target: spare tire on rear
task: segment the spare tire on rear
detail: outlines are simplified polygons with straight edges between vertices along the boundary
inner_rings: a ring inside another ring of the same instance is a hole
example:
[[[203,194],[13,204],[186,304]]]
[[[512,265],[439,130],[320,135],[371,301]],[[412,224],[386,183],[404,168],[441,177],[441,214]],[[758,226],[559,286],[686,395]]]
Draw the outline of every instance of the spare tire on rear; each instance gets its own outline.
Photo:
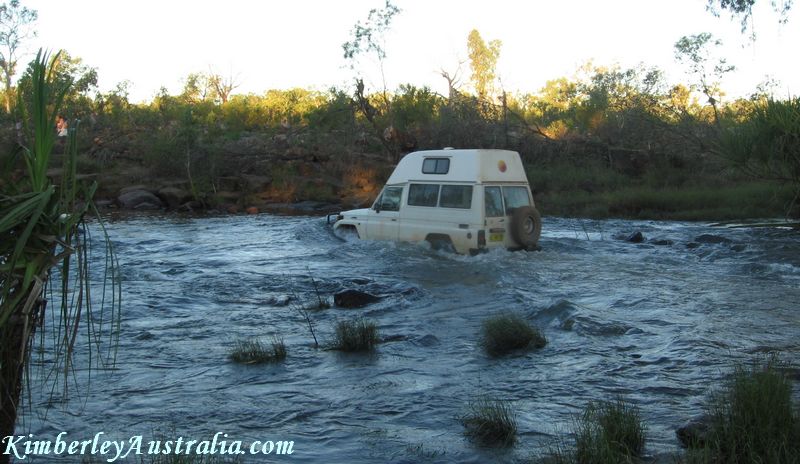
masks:
[[[537,249],[538,242],[541,234],[542,223],[540,214],[537,209],[531,206],[523,206],[515,209],[512,214],[510,226],[512,238],[521,246],[527,249]]]

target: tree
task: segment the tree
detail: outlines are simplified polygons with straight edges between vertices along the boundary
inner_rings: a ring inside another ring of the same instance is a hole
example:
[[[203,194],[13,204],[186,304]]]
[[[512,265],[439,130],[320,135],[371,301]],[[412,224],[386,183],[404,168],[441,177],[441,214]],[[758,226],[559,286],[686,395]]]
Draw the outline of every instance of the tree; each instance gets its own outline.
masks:
[[[699,89],[707,98],[708,103],[713,108],[715,124],[719,124],[719,103],[724,94],[721,90],[720,83],[725,74],[735,70],[735,66],[728,64],[725,58],[716,56],[712,48],[722,46],[721,40],[714,40],[710,33],[702,33],[696,35],[684,36],[674,44],[676,61],[688,66],[689,73],[695,77],[699,84]]]
[[[467,43],[469,59],[472,70],[471,78],[477,94],[478,98],[482,100],[490,97],[493,90],[493,86],[496,76],[496,65],[502,44],[501,40],[493,40],[486,44],[480,34],[475,28],[468,35]]]
[[[378,61],[382,84],[380,108],[374,106],[367,95],[363,77],[357,74],[356,79],[356,88],[354,99],[359,110],[369,122],[382,141],[385,149],[396,160],[400,155],[381,135],[386,128],[379,124],[376,117],[384,114],[388,115],[389,128],[392,124],[391,108],[384,70],[384,61],[386,57],[385,44],[385,35],[389,28],[394,17],[401,12],[401,9],[386,0],[384,9],[371,9],[365,23],[358,21],[351,32],[352,36],[351,40],[342,44],[345,60],[349,61],[351,70],[355,70],[361,56],[372,54]]]
[[[18,58],[17,54],[20,46],[27,39],[35,36],[36,32],[31,29],[31,24],[37,20],[39,12],[20,6],[19,0],[11,0],[10,2],[0,5],[0,68],[2,68],[5,91],[5,110],[10,113],[12,97],[12,78],[16,71]]]
[[[224,104],[228,102],[231,94],[239,85],[233,76],[226,77],[214,72],[210,72],[207,76],[207,81],[211,88],[212,88],[219,103]]]
[[[716,16],[720,16],[720,10],[726,10],[730,12],[732,16],[740,18],[742,33],[746,32],[751,25],[751,21],[753,14],[753,10],[756,0],[708,0],[708,10]],[[784,24],[788,22],[788,14],[793,4],[793,0],[780,0],[782,1],[771,0],[772,7],[779,16],[779,23]],[[754,32],[751,37],[755,38]]]

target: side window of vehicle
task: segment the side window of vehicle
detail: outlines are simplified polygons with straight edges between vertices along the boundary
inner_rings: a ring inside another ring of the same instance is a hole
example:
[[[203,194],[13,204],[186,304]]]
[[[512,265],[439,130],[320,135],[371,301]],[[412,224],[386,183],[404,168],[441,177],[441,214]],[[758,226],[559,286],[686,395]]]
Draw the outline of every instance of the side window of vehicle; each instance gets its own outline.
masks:
[[[446,174],[449,172],[450,158],[425,158],[423,162],[422,171],[425,174]]]
[[[380,209],[383,211],[399,211],[400,207],[401,200],[402,194],[402,187],[387,187],[383,192],[380,201]]]
[[[485,213],[487,217],[500,217],[505,215],[503,207],[501,188],[499,187],[485,187],[484,201],[485,205]]]
[[[513,209],[523,206],[529,206],[530,202],[527,187],[503,187],[503,195],[505,202],[506,214],[509,215],[513,213]]]
[[[425,184],[411,184],[409,188],[408,201],[408,205],[413,206],[419,206],[434,207],[438,204],[439,190],[439,185]]]
[[[439,207],[448,208],[460,208],[467,209],[471,208],[472,194],[473,189],[472,186],[452,185],[444,185],[441,187]]]

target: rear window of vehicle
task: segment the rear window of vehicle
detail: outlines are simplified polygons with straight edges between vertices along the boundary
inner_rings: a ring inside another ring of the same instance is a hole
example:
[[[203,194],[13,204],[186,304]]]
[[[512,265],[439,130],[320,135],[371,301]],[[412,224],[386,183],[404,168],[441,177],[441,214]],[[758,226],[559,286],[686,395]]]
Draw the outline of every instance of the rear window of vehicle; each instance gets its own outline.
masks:
[[[450,158],[425,158],[423,162],[422,171],[425,174],[446,174],[449,172]]]
[[[528,194],[528,189],[525,187],[503,187],[503,196],[505,201],[506,213],[508,215],[512,214],[513,209],[524,206],[530,206],[530,202]]]
[[[411,184],[409,188],[408,201],[408,205],[413,206],[419,206],[434,207],[437,205],[439,193],[439,185],[421,184]]]
[[[487,187],[485,189],[485,193],[484,197],[485,201],[485,211],[487,217],[500,217],[505,215],[503,208],[501,188],[499,187]]]
[[[471,208],[472,194],[473,189],[472,186],[448,185],[443,185],[441,188],[439,206],[447,208],[460,208],[467,209]]]

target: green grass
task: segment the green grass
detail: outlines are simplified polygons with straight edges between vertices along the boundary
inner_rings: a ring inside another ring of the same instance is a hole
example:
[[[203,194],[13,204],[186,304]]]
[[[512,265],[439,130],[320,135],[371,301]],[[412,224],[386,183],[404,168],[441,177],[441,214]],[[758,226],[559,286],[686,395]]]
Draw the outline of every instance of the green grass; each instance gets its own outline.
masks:
[[[613,401],[592,402],[584,410],[577,427],[575,454],[576,461],[580,463],[590,462],[597,463],[612,463],[635,462],[643,454],[646,438],[646,428],[641,419],[638,408],[619,398]]]
[[[517,428],[516,417],[508,402],[483,398],[470,403],[467,413],[460,417],[460,421],[465,428],[465,435],[478,444],[483,446],[502,447],[512,446],[516,440]]]
[[[539,209],[544,215],[553,216],[603,218],[613,217],[670,220],[735,220],[783,216],[787,214],[798,215],[797,205],[790,211],[796,191],[791,185],[745,177],[732,169],[729,164],[717,159],[703,159],[688,157],[683,165],[677,166],[667,160],[653,160],[644,173],[638,177],[619,172],[598,161],[579,162],[564,160],[528,167],[528,177]]]
[[[243,364],[256,364],[272,362],[279,362],[285,359],[287,354],[284,342],[281,338],[273,337],[269,345],[267,345],[256,339],[242,340],[238,340],[231,351],[229,357],[232,361]]]
[[[516,350],[535,348],[540,348],[546,345],[546,339],[537,328],[533,326],[521,315],[512,313],[505,313],[490,317],[483,322],[482,329],[481,344],[486,352],[491,356],[495,357],[504,355]]]
[[[796,463],[800,462],[800,418],[797,410],[792,403],[792,384],[781,370],[787,366],[774,356],[762,362],[753,362],[749,367],[739,366],[735,368],[732,378],[722,390],[713,394],[709,403],[711,421],[709,433],[704,447],[691,449],[687,455],[688,462],[695,463]]]
[[[575,444],[573,448],[562,439],[557,440],[554,446],[550,447],[546,456],[535,460],[535,462],[554,464],[611,464],[640,462],[644,449],[646,438],[646,428],[641,419],[638,409],[620,398],[610,401],[590,402],[576,420],[574,428]]]
[[[361,319],[354,319],[356,320],[339,321],[336,326],[333,341],[331,345],[331,349],[347,352],[359,352],[372,351],[379,341],[379,336],[377,327],[374,322]]]

